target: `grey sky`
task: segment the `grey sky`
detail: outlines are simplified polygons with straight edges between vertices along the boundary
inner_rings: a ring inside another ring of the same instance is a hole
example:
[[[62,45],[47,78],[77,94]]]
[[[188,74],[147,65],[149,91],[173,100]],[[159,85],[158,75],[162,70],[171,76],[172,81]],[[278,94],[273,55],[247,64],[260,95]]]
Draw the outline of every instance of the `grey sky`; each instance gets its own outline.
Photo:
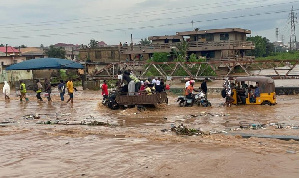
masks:
[[[145,38],[156,35],[173,35],[177,32],[182,31],[188,31],[197,27],[203,30],[207,29],[228,28],[243,28],[252,30],[252,36],[258,35],[266,37],[272,41],[276,41],[275,29],[279,27],[279,40],[281,40],[283,35],[285,44],[289,41],[290,29],[290,25],[288,20],[290,11],[293,5],[298,18],[299,1],[293,0],[214,0],[207,1],[203,0],[93,0],[50,0],[15,0],[9,1],[1,2],[0,9],[1,30],[0,39],[0,44],[8,44],[12,46],[18,46],[23,44],[27,46],[40,46],[40,44],[48,45],[58,43],[88,44],[91,38],[112,45],[121,42],[130,41],[130,34],[133,34],[133,42],[137,43],[141,38]],[[299,26],[297,22],[296,30],[297,40],[299,37]],[[194,21],[193,26],[191,21]]]

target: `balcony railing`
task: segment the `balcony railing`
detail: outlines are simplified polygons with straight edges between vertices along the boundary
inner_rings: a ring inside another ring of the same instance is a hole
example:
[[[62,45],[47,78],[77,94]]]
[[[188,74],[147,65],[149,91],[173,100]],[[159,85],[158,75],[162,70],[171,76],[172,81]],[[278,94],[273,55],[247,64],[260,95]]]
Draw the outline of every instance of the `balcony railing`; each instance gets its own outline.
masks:
[[[241,49],[254,49],[255,47],[252,41],[232,41],[212,42],[205,42],[195,41],[193,42],[189,42],[189,51],[197,51],[216,50],[220,50]],[[143,53],[164,52],[170,52],[172,48],[176,48],[176,44],[179,44],[177,43],[173,43],[169,44],[159,44],[141,45],[121,46],[119,50],[125,54],[138,53]]]

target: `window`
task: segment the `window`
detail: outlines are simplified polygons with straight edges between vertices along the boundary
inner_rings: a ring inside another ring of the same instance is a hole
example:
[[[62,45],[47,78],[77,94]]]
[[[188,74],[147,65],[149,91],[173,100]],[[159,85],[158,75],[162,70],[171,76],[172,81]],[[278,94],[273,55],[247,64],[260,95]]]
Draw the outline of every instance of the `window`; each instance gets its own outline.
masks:
[[[95,54],[95,58],[97,59],[101,59],[102,58],[101,51],[96,51]]]
[[[212,34],[206,34],[206,41],[214,41],[214,35]]]
[[[115,59],[115,51],[111,51],[111,54],[110,59]]]
[[[227,33],[222,33],[224,34],[220,34],[220,40],[227,41],[229,40],[229,34]]]

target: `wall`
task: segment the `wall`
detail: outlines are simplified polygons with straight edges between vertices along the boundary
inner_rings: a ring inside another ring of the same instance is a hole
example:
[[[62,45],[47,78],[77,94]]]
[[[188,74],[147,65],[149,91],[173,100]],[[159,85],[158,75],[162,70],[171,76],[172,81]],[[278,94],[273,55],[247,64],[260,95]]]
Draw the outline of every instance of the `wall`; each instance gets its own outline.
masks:
[[[19,81],[21,79],[33,79],[33,75],[31,70],[12,70],[8,71],[4,70],[0,70],[2,71],[0,75],[0,83],[3,83],[5,81],[11,81],[9,82]]]
[[[102,47],[95,49],[81,49],[79,53],[80,59],[81,61],[85,61],[88,59],[88,55],[91,61],[92,62],[103,62],[107,63],[112,62],[119,62],[119,60],[124,61],[125,61],[126,57],[126,55],[121,55],[120,57],[119,47],[117,46],[114,46],[110,47]]]

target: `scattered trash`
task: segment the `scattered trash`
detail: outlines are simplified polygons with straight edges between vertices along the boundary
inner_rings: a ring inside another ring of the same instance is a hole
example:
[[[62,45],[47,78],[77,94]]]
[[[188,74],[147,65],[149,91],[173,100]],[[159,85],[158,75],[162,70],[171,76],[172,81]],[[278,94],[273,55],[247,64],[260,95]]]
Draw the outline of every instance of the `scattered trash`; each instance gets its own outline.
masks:
[[[185,126],[182,124],[181,124],[177,127],[171,127],[171,131],[172,131],[179,135],[188,135],[190,136],[195,135],[199,135],[204,134],[203,132],[198,129],[194,129],[190,128],[190,129]]]
[[[296,152],[292,150],[286,150],[286,154],[287,153],[295,154]]]

